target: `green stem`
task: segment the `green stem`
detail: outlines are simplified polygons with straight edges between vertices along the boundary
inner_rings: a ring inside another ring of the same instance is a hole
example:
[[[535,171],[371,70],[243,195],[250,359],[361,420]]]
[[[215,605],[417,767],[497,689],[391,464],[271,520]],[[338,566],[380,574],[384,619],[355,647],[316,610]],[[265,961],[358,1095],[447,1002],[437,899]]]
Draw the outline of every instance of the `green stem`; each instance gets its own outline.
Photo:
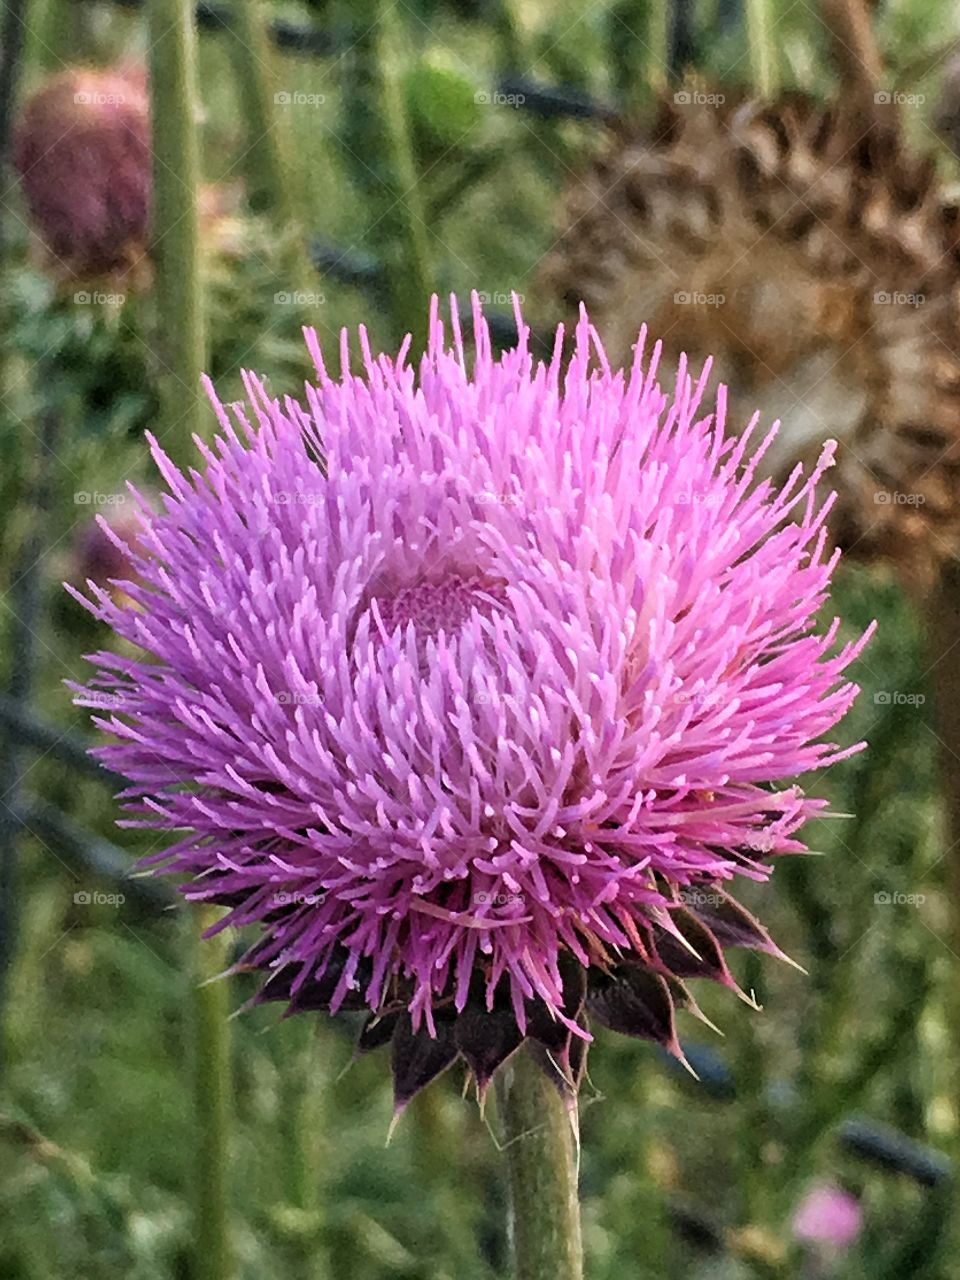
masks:
[[[653,92],[662,92],[666,85],[667,20],[665,4],[661,0],[619,0],[608,13],[608,49],[617,101],[621,103],[627,113],[635,114],[648,105]]]
[[[426,221],[415,163],[405,102],[397,68],[401,35],[394,0],[372,0],[372,53],[376,70],[378,109],[387,204],[382,216],[391,307],[399,331],[413,333],[415,352],[426,345],[430,298],[433,291]]]
[[[576,1111],[569,1112],[560,1094],[531,1057],[520,1052],[502,1069],[497,1078],[497,1102],[504,1130],[511,1196],[511,1222],[517,1280],[582,1280],[582,1252],[577,1185],[577,1158]]]
[[[159,323],[155,352],[158,362],[162,444],[179,463],[185,460],[193,433],[199,433],[202,419],[200,379],[204,363],[204,326],[199,264],[199,238],[197,196],[199,157],[197,130],[198,102],[196,83],[194,11],[192,0],[148,0],[152,133],[154,164],[153,246]]]
[[[261,0],[233,0],[229,25],[229,46],[236,73],[242,116],[247,126],[248,146],[243,160],[250,203],[255,210],[266,212],[301,230],[301,223],[294,195],[286,123],[278,114],[272,69],[273,57]]]
[[[763,100],[770,100],[776,89],[776,53],[773,41],[771,18],[771,0],[746,0],[745,10],[751,74],[754,90]]]
[[[228,1023],[228,982],[218,978],[228,965],[226,931],[204,941],[202,933],[217,920],[217,909],[203,905],[190,909],[192,1054],[193,1083],[197,1128],[193,1208],[195,1216],[193,1280],[227,1280],[232,1275],[227,1218],[229,1153],[228,1148],[230,1077]]]
[[[654,0],[649,4],[647,27],[647,65],[645,69],[647,82],[657,95],[666,91],[668,81],[668,53],[670,22],[669,6],[667,0]]]
[[[498,0],[493,7],[492,19],[498,50],[498,57],[501,71],[509,73],[526,72],[531,69],[531,58],[527,39],[522,20],[516,10],[515,0]]]
[[[960,952],[960,616],[960,561],[954,556],[942,567],[936,588],[926,606],[926,625],[930,662],[929,670],[935,694],[935,726],[938,742],[939,765],[945,822],[944,835],[947,895],[950,913],[948,926],[951,952],[954,957]],[[954,973],[948,987],[947,1021],[955,1063],[960,1052],[960,985]]]

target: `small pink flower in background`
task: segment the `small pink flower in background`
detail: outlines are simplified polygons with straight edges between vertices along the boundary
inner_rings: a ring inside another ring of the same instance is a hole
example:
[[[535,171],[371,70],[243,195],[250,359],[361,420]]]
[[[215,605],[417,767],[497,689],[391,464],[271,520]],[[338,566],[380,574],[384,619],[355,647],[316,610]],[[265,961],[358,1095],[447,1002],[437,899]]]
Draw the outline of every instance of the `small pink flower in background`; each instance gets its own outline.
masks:
[[[822,1183],[813,1187],[800,1202],[792,1222],[792,1232],[797,1239],[808,1244],[827,1246],[839,1250],[849,1248],[859,1237],[862,1227],[862,1211],[859,1201],[850,1193],[832,1183]]]

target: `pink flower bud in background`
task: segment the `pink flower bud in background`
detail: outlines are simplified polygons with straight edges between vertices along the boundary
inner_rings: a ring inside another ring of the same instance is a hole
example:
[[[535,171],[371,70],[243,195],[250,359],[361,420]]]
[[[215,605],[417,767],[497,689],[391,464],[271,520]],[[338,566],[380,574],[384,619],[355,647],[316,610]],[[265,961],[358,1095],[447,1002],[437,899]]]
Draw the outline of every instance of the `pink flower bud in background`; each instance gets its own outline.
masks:
[[[59,277],[87,279],[129,272],[143,258],[147,243],[152,184],[149,109],[145,72],[140,67],[120,69],[71,68],[48,79],[24,104],[14,129],[13,158],[32,226],[44,247],[47,263]]]
[[[122,590],[115,585],[117,581],[136,581],[138,576],[129,552],[137,553],[143,550],[137,537],[141,527],[132,506],[124,505],[108,513],[105,517],[114,536],[107,532],[98,516],[93,516],[77,529],[72,555],[72,570],[81,581],[90,581],[110,592],[114,599],[124,596]],[[128,550],[118,544],[118,538]]]
[[[848,1248],[858,1239],[862,1226],[862,1211],[858,1200],[850,1193],[832,1183],[821,1183],[813,1187],[801,1201],[795,1213],[792,1224],[792,1232],[796,1239],[808,1244],[824,1246],[839,1250]]]

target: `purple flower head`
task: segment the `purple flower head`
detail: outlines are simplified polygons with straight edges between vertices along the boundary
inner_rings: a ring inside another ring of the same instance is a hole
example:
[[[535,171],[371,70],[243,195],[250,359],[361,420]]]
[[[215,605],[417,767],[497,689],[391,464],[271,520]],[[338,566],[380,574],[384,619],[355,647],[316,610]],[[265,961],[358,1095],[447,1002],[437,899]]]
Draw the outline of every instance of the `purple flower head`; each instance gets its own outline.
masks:
[[[351,374],[345,334],[338,379],[328,375],[314,334],[307,335],[318,375],[303,404],[272,399],[252,374],[245,379],[250,407],[215,405],[222,432],[188,476],[152,447],[169,492],[156,511],[141,501],[133,580],[118,600],[90,582],[91,609],[145,657],[97,653],[98,676],[77,701],[95,706],[109,689],[118,713],[96,721],[118,739],[98,755],[130,779],[131,823],[176,832],[161,860],[187,878],[186,896],[229,905],[226,924],[264,926],[247,965],[271,971],[261,998],[283,998],[295,1009],[368,1009],[364,1047],[392,1038],[399,1101],[462,1055],[482,1085],[523,1039],[573,1085],[582,1061],[588,1018],[678,1050],[673,1006],[698,1010],[682,980],[705,976],[735,988],[723,948],[743,945],[780,955],[767,933],[727,892],[736,877],[766,880],[773,855],[803,850],[797,828],[823,804],[785,780],[848,754],[818,740],[839,721],[858,691],[842,675],[866,638],[831,654],[838,626],[814,630],[836,559],[825,552],[824,514],[813,493],[831,452],[806,479],[797,471],[781,491],[752,474],[762,451],[724,435],[722,392],[715,418],[699,409],[706,370],[695,386],[682,363],[672,396],[656,383],[657,347],[645,365],[642,334],[631,372],[612,371],[584,313],[568,364],[559,331],[552,361],[535,363],[522,325],[519,347],[496,358],[475,300],[476,356],[468,363],[454,309],[452,351],[435,308],[428,351],[415,371],[401,355],[373,357],[362,329],[363,373]]]

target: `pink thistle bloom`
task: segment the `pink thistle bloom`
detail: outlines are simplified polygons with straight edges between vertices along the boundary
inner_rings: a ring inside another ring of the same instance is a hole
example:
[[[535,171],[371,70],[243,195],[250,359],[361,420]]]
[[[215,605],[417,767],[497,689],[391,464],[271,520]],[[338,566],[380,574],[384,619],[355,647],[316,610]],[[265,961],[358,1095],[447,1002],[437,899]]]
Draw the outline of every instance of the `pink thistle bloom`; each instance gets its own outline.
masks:
[[[792,1231],[795,1238],[806,1243],[841,1250],[849,1248],[859,1237],[862,1227],[862,1212],[859,1201],[852,1194],[830,1183],[822,1183],[811,1188],[798,1207],[792,1222]]]
[[[452,351],[434,308],[429,349],[416,372],[401,355],[373,357],[362,329],[363,373],[351,374],[345,334],[339,378],[328,375],[315,335],[307,334],[318,375],[304,402],[271,399],[256,376],[246,376],[249,407],[214,404],[222,431],[211,447],[197,441],[203,468],[184,476],[152,442],[169,493],[156,511],[139,498],[141,528],[128,552],[135,570],[119,601],[90,581],[90,608],[145,657],[97,653],[98,676],[77,702],[101,707],[108,689],[120,710],[95,722],[118,739],[97,754],[129,779],[130,823],[175,832],[161,861],[186,878],[185,895],[230,906],[224,924],[264,926],[247,964],[271,971],[261,998],[287,999],[292,1009],[368,1009],[363,1048],[392,1039],[398,1103],[462,1055],[482,1086],[523,1039],[573,1088],[581,1072],[588,1019],[678,1050],[673,1006],[698,1010],[682,980],[703,976],[737,989],[723,955],[729,945],[782,953],[727,890],[736,877],[766,880],[773,856],[803,850],[797,829],[824,805],[787,780],[850,754],[823,740],[858,692],[842,675],[867,637],[832,653],[839,624],[814,629],[835,565],[814,491],[832,452],[805,478],[799,466],[781,491],[753,476],[763,449],[723,433],[723,392],[714,417],[699,408],[708,370],[693,384],[682,362],[672,396],[655,381],[659,346],[645,365],[642,334],[631,372],[612,371],[584,313],[571,361],[534,362],[522,324],[519,347],[496,358],[475,300],[476,356],[469,365],[454,310]]]
[[[136,266],[146,251],[152,184],[149,111],[146,78],[141,68],[111,69],[70,68],[49,78],[25,104],[15,126],[12,155],[32,223],[56,269],[63,277],[84,279],[122,273]]]

